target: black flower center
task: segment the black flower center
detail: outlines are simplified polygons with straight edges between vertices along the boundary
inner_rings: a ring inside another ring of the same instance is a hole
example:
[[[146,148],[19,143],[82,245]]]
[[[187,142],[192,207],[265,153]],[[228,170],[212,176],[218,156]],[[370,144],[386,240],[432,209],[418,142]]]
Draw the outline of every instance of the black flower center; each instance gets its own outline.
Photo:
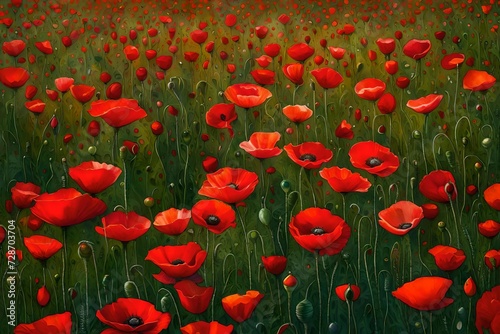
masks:
[[[205,220],[208,225],[210,225],[214,226],[219,224],[220,222],[220,218],[214,215],[209,215]]]
[[[180,265],[185,263],[184,261],[180,259],[177,259],[173,261],[170,263],[173,265]]]
[[[226,116],[225,114],[221,114],[220,117],[221,120],[225,121],[227,117]]]
[[[142,318],[135,316],[131,316],[126,322],[126,324],[130,325],[132,327],[137,327],[145,323],[144,322],[142,319]]]
[[[366,165],[370,167],[376,167],[382,164],[382,162],[379,158],[375,157],[371,157],[366,160]]]
[[[238,185],[237,185],[233,183],[229,183],[227,186],[234,189],[238,189]]]
[[[324,229],[323,229],[319,227],[316,227],[311,229],[311,233],[314,235],[321,235],[325,233]]]
[[[410,223],[403,223],[399,225],[399,229],[405,230],[411,228],[412,226],[412,224]]]
[[[303,161],[307,161],[305,160],[311,161],[313,162],[317,160],[315,155],[311,154],[304,154],[300,156],[299,159]]]

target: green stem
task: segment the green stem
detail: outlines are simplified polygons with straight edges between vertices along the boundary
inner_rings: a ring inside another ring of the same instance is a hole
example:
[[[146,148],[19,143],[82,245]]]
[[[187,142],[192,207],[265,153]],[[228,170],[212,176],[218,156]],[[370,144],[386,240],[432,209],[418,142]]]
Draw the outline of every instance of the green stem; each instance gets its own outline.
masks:
[[[317,251],[315,252],[316,270],[316,277],[318,288],[319,309],[319,326],[318,330],[320,330],[322,327],[322,296],[320,280],[319,269],[319,252]]]

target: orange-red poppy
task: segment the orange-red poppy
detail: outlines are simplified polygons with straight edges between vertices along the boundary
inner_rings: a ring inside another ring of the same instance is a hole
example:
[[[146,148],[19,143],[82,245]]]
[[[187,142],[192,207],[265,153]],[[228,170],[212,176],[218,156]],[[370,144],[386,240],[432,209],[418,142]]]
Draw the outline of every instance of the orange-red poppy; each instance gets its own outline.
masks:
[[[431,220],[437,217],[439,213],[439,208],[436,204],[432,203],[425,203],[421,205],[421,206],[423,210],[424,217],[427,219]]]
[[[198,192],[201,195],[220,200],[227,203],[237,203],[246,199],[254,190],[259,181],[256,173],[239,168],[224,167],[213,173],[207,174],[207,179],[203,182],[202,186]]]
[[[273,255],[271,256],[261,256],[261,259],[265,269],[270,273],[275,275],[279,275],[285,271],[287,264],[287,259],[285,256]]]
[[[105,212],[107,208],[106,204],[102,200],[93,197],[88,194],[83,194],[73,188],[62,188],[53,193],[45,193],[35,198],[35,205],[31,208],[32,213],[47,223],[61,227],[76,225],[82,222],[95,217]]]
[[[287,49],[287,54],[293,59],[297,61],[304,61],[314,54],[315,50],[315,49],[306,43],[296,43]]]
[[[11,189],[12,199],[14,203],[19,209],[23,209],[31,207],[35,198],[39,196],[41,189],[40,187],[32,183],[17,182]]]
[[[52,54],[53,52],[53,48],[50,41],[48,40],[44,41],[41,41],[35,42],[35,47],[40,51],[45,54]]]
[[[395,111],[396,105],[396,100],[393,94],[389,93],[384,93],[377,102],[377,106],[381,113],[384,114],[390,114]]]
[[[165,71],[171,68],[173,61],[173,57],[171,56],[163,55],[156,57],[156,63],[159,68]]]
[[[115,211],[102,218],[102,227],[98,226],[94,227],[96,232],[108,238],[124,242],[128,242],[138,238],[147,232],[151,225],[151,221],[147,218],[139,215],[133,211],[129,212]]]
[[[338,60],[342,59],[346,51],[344,48],[338,47],[331,47],[333,46],[328,47],[328,49],[333,58],[334,58],[337,60]]]
[[[384,63],[384,67],[387,73],[391,75],[393,75],[397,73],[399,69],[399,64],[397,61],[391,60],[389,60]]]
[[[450,70],[457,69],[465,60],[465,55],[461,53],[452,53],[444,56],[441,61],[441,67],[446,70]]]
[[[230,205],[218,200],[210,199],[212,200],[200,200],[193,206],[191,210],[194,223],[203,227],[204,227],[211,232],[216,234],[220,234],[231,227],[236,227],[236,213]]]
[[[5,68],[0,68],[0,82],[9,88],[18,88],[23,86],[27,81],[30,77],[28,71],[23,68],[19,67],[7,67]]]
[[[412,58],[416,60],[418,60],[426,56],[429,51],[430,51],[431,47],[431,41],[427,40],[412,39],[405,44],[403,48],[403,53],[407,56]]]
[[[275,72],[270,70],[264,69],[255,69],[257,70],[252,70],[250,73],[255,81],[259,84],[262,85],[270,85],[275,83]]]
[[[138,49],[137,48],[137,47],[131,45],[127,45],[123,50],[123,52],[128,60],[131,61],[133,61],[139,58],[140,54]]]
[[[356,301],[359,297],[361,293],[361,292],[360,288],[356,285],[350,284],[345,284],[338,286],[335,288],[335,292],[338,298],[345,302],[348,298],[349,300],[350,301]],[[346,295],[349,294],[351,295]]]
[[[160,212],[156,215],[154,220],[153,225],[157,230],[168,235],[174,236],[183,233],[187,227],[189,222],[191,218],[191,211],[187,209],[183,208],[183,209],[170,208],[170,209]]]
[[[393,52],[394,52],[396,44],[394,39],[392,38],[379,38],[375,41],[381,53],[385,54],[384,55],[388,56]]]
[[[290,81],[296,85],[302,85],[303,83],[303,78],[304,68],[303,64],[299,63],[294,63],[292,64],[287,64],[283,66],[282,70],[284,74]]]
[[[73,78],[65,77],[59,77],[54,80],[56,87],[60,92],[67,92],[74,83],[74,79]]]
[[[198,59],[199,55],[199,53],[190,51],[186,51],[188,52],[184,52],[184,59],[189,62],[194,62]]]
[[[266,100],[272,96],[272,93],[267,89],[257,85],[249,83],[243,83],[239,84],[235,84],[230,86],[225,90],[224,95],[229,101],[241,107],[246,109],[258,106],[265,102]]]
[[[335,136],[338,138],[348,139],[350,140],[354,138],[354,133],[352,129],[352,125],[350,124],[344,119],[337,127],[335,130]]]
[[[427,114],[431,112],[437,108],[441,101],[444,95],[434,94],[429,94],[429,95],[413,100],[408,100],[406,106],[418,113]]]
[[[111,164],[101,163],[94,161],[86,161],[77,166],[69,168],[69,176],[86,192],[93,194],[100,193],[115,183],[118,178],[122,173],[121,169]]]
[[[47,288],[46,285],[42,285],[37,291],[36,299],[39,306],[44,307],[50,302],[51,297],[50,293]]]
[[[382,81],[378,79],[374,78],[368,78],[360,81],[355,85],[354,89],[357,96],[363,99],[368,100],[374,101],[380,98],[384,92],[386,88],[386,84]]]
[[[382,177],[389,176],[397,170],[399,166],[399,158],[391,152],[390,149],[372,141],[365,141],[363,142],[358,142],[352,146],[349,152],[350,160],[353,166],[364,170],[372,174]]]
[[[37,93],[38,92],[38,88],[36,86],[32,85],[27,85],[25,91],[25,96],[27,100],[32,100]]]
[[[422,311],[432,311],[441,309],[451,304],[454,300],[445,296],[452,284],[452,280],[446,278],[435,276],[423,276],[405,284],[392,293],[393,296],[407,305],[415,309]]]
[[[428,251],[434,258],[436,264],[439,269],[446,271],[450,271],[458,269],[462,265],[466,258],[464,251],[450,246],[438,245]]]
[[[490,290],[484,292],[482,296],[479,299],[476,304],[476,317],[475,324],[479,334],[483,334],[485,328],[492,334],[497,334],[500,327],[500,285],[497,285]]]
[[[53,334],[72,334],[72,321],[70,312],[65,312],[60,314],[55,314],[46,316],[32,323],[26,324],[20,324],[15,327],[13,333],[16,334],[32,334],[36,333]]]
[[[500,231],[500,223],[497,222],[491,219],[490,219],[478,224],[478,229],[481,234],[486,237],[492,238],[496,236]]]
[[[240,148],[241,148],[254,157],[260,159],[264,159],[274,157],[282,153],[282,149],[274,145],[279,141],[281,136],[279,132],[255,132],[251,134],[249,141],[244,141],[239,144]]]
[[[7,41],[3,42],[2,47],[2,51],[3,51],[9,55],[9,56],[16,57],[25,49],[26,45],[26,43],[22,40],[10,40],[12,41]]]
[[[291,121],[298,124],[303,122],[308,119],[313,115],[313,111],[311,109],[304,105],[288,105],[283,108],[283,114]]]
[[[36,259],[41,261],[45,261],[51,257],[56,253],[63,247],[62,243],[55,239],[51,238],[41,235],[34,235],[30,237],[24,237],[24,243],[26,247],[32,256]]]
[[[109,125],[115,128],[119,128],[132,123],[147,116],[146,111],[140,107],[137,100],[131,99],[121,98],[116,100],[100,100],[92,102],[88,113],[93,117],[100,117]]]
[[[485,200],[490,207],[496,210],[500,210],[500,183],[495,183],[487,188],[484,192],[483,195]]]
[[[333,152],[320,142],[306,142],[295,146],[291,144],[285,145],[283,148],[290,159],[298,165],[307,169],[312,169],[321,167],[322,164],[328,162],[333,156]]]
[[[267,56],[274,58],[275,57],[279,55],[281,48],[280,44],[275,43],[272,43],[265,45],[263,49]]]
[[[265,68],[271,64],[272,63],[272,59],[271,57],[266,55],[263,55],[255,59],[259,66]]]
[[[332,214],[329,210],[315,207],[311,207],[301,211],[295,216],[293,216],[289,224],[290,233],[297,243],[305,249],[311,252],[319,252],[319,255],[334,255],[340,253],[347,243],[351,234],[351,229],[341,217]]]
[[[424,218],[423,211],[421,207],[409,201],[400,201],[379,212],[379,223],[386,231],[399,236],[407,234],[411,230],[417,227],[422,219]]]
[[[227,104],[225,103],[219,103],[221,104],[216,104],[210,108],[207,112],[205,116],[206,123],[210,126],[220,129],[227,128],[230,132],[232,136],[233,133],[232,127],[231,123],[237,119],[237,114],[235,110],[235,105],[232,103]]]
[[[496,78],[491,75],[485,71],[474,70],[470,69],[466,74],[463,79],[463,88],[468,90],[475,91],[483,91],[488,89],[492,87],[496,82]]]
[[[43,112],[45,109],[46,104],[41,100],[39,99],[34,100],[25,102],[25,106],[28,110],[36,115],[37,115]]]
[[[423,177],[419,185],[419,189],[424,196],[430,200],[442,203],[447,203],[451,200],[455,200],[457,195],[455,184],[456,184],[455,180],[453,176],[449,171],[439,170],[435,170],[428,174]]]
[[[206,259],[207,253],[197,242],[189,242],[186,244],[173,246],[169,245],[163,246],[159,246],[153,249],[149,250],[145,260],[149,260],[159,267],[162,271],[158,274],[153,274],[153,277],[164,284],[174,284],[177,279],[189,278],[196,274],[196,273]]]
[[[322,178],[326,180],[333,190],[340,193],[357,192],[367,192],[371,185],[369,181],[358,173],[352,173],[349,169],[345,168],[340,168],[335,166],[328,168],[323,168],[319,173]]]
[[[492,269],[500,267],[500,250],[496,250],[492,249],[492,250],[487,251],[484,256],[484,260],[486,265],[489,269]]]
[[[163,313],[156,310],[154,305],[144,300],[133,298],[118,298],[116,302],[104,306],[96,312],[96,317],[104,324],[112,328],[102,331],[109,334],[116,333],[159,333],[168,327],[172,318],[169,313]]]
[[[410,79],[407,77],[403,76],[396,78],[396,84],[399,88],[404,89],[408,87],[410,83]]]
[[[265,296],[258,291],[252,290],[248,290],[244,295],[236,294],[230,295],[222,298],[222,304],[223,308],[230,317],[235,321],[240,323],[246,320],[250,317],[257,306],[261,300]]]
[[[204,43],[207,40],[208,36],[208,32],[198,29],[191,32],[190,35],[191,38],[195,43],[200,44]]]
[[[230,324],[226,326],[221,324],[216,321],[207,322],[203,321],[197,321],[186,325],[180,328],[182,334],[201,334],[199,333],[208,334],[232,334],[234,326]]]
[[[209,305],[214,291],[214,287],[203,287],[199,286],[191,280],[183,280],[178,282],[174,285],[174,289],[177,291],[181,305],[189,312],[195,314],[199,314],[205,312]]]
[[[316,69],[310,72],[315,78],[318,83],[322,88],[327,89],[334,88],[340,85],[343,81],[343,77],[336,71],[331,68],[327,67]]]
[[[81,84],[79,85],[73,85],[70,87],[70,91],[73,97],[81,103],[85,103],[91,100],[94,95],[96,89],[92,86]]]

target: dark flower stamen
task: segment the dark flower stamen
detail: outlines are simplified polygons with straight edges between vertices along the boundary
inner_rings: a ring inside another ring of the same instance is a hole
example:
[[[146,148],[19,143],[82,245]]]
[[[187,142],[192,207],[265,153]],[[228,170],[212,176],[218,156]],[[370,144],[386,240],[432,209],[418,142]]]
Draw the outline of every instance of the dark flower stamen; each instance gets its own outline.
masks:
[[[325,233],[324,229],[323,229],[319,227],[316,227],[311,229],[311,233],[314,235],[321,235]]]
[[[412,224],[410,223],[403,223],[399,225],[399,229],[404,229],[402,230],[408,229],[412,227]]]
[[[221,120],[225,121],[227,117],[226,116],[225,114],[221,114],[220,117]]]
[[[145,323],[144,322],[141,317],[132,316],[134,317],[130,317],[126,322],[126,324],[130,325],[132,327],[137,327]]]
[[[308,161],[312,161],[313,162],[317,160],[315,155],[311,154],[304,154],[300,156],[299,159],[303,161],[308,160]]]
[[[237,185],[233,183],[229,183],[227,186],[234,189],[238,189],[238,185]]]
[[[220,218],[214,215],[209,215],[205,220],[205,222],[209,225],[214,226],[219,224],[220,222]]]
[[[185,263],[184,261],[180,259],[177,259],[173,261],[170,263],[173,265],[180,265]]]
[[[371,157],[366,160],[366,165],[370,167],[376,167],[382,164],[382,162],[379,158],[375,157]]]

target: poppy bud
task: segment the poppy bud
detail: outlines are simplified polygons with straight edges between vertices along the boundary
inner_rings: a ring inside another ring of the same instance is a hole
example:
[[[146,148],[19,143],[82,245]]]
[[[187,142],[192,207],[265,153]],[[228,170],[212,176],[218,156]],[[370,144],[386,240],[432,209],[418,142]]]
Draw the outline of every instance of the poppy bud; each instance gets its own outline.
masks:
[[[215,172],[218,168],[218,159],[212,156],[208,156],[203,160],[202,165],[203,168],[206,173],[211,173]]]
[[[444,221],[440,221],[439,223],[438,221],[438,228],[440,229],[444,229],[446,227],[446,223]]]
[[[467,296],[470,297],[474,296],[476,292],[476,285],[472,278],[470,277],[465,281],[464,286],[464,291]]]
[[[146,197],[143,202],[146,207],[152,207],[154,204],[154,198],[149,196],[150,197]]]
[[[263,224],[267,226],[270,224],[271,218],[271,212],[269,209],[265,208],[261,208],[258,214],[259,221]]]
[[[447,194],[451,196],[454,192],[455,188],[453,184],[454,183],[449,182],[445,185],[444,189]]]
[[[78,294],[77,295],[77,290],[71,287],[71,288],[68,289],[68,294],[73,301],[77,296]]]
[[[157,136],[162,134],[164,130],[162,123],[158,121],[156,121],[151,124],[151,130],[153,134]]]
[[[110,275],[106,274],[106,276],[105,274],[102,281],[102,285],[106,288],[110,286],[111,284],[111,280],[112,280]]]
[[[296,315],[299,320],[303,323],[306,324],[310,323],[313,317],[314,309],[312,304],[308,299],[304,299],[296,305]]]
[[[88,151],[89,154],[94,155],[95,155],[97,151],[97,147],[92,145],[93,146],[89,146]]]
[[[147,77],[147,69],[143,67],[139,67],[136,71],[136,76],[139,81],[144,81]]]
[[[118,99],[121,97],[122,93],[122,87],[121,83],[117,82],[114,82],[107,87],[106,91],[106,95],[108,99]]]
[[[344,293],[344,298],[345,296],[346,301],[352,301],[353,297],[354,297],[354,293],[352,289],[351,288],[350,284],[348,284],[348,286]]]
[[[87,133],[93,137],[95,137],[99,135],[100,131],[100,124],[98,121],[94,120],[92,120],[89,124],[87,128]]]
[[[189,144],[191,140],[191,134],[189,130],[185,130],[184,132],[183,130],[182,137],[183,141],[187,144]]]
[[[290,273],[284,278],[283,283],[285,289],[289,294],[293,292],[297,285],[297,279]]]
[[[491,147],[492,143],[492,139],[488,137],[487,137],[483,139],[481,143],[482,146],[487,149]]]
[[[283,180],[280,184],[280,185],[282,189],[285,193],[288,193],[291,187],[290,181],[286,180]]]
[[[50,123],[50,125],[55,132],[58,125],[58,121],[56,116],[54,115],[51,120]]]
[[[48,290],[44,284],[38,291],[37,294],[37,300],[38,304],[42,307],[44,307],[49,303],[50,299],[50,294]]]
[[[138,290],[136,284],[132,281],[128,281],[124,283],[124,289],[125,293],[128,298],[138,298],[138,296],[137,294]]]
[[[168,113],[172,115],[173,116],[177,116],[178,114],[178,110],[174,107],[171,105],[170,104],[167,108]]]
[[[86,260],[90,258],[92,256],[93,250],[91,246],[88,242],[84,241],[80,241],[82,242],[79,242],[78,253],[79,257]]]

